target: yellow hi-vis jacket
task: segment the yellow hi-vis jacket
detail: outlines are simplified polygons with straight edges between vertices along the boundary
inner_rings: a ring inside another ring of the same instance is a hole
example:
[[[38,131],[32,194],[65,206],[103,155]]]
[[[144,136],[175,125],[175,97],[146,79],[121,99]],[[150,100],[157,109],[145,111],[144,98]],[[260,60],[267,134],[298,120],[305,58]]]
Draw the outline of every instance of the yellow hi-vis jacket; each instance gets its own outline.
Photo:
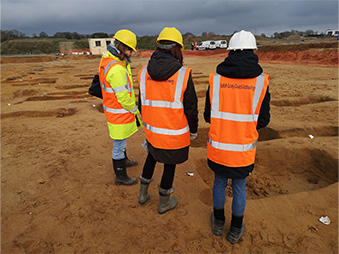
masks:
[[[126,67],[126,62],[121,60],[113,55],[109,51],[104,51],[99,68],[99,78],[102,90],[103,100],[103,106],[108,126],[110,138],[119,140],[127,138],[137,131],[137,127],[135,117],[135,115],[139,112],[135,103],[135,97],[130,66],[129,63]]]
[[[242,79],[228,78],[215,73],[211,73],[209,79],[210,86],[211,114],[211,122],[207,147],[207,155],[210,160],[219,164],[231,167],[241,167],[253,164],[255,160],[256,146],[257,140],[259,135],[256,129],[257,121],[262,103],[265,96],[269,81],[269,75],[263,73],[256,78]]]
[[[141,111],[144,124],[145,135],[148,142],[156,148],[163,149],[178,149],[186,147],[190,145],[190,132],[187,119],[184,113],[183,101],[184,93],[186,90],[189,76],[192,70],[188,68],[182,67],[173,75],[168,79],[164,81],[155,81],[148,74],[146,64],[139,72],[138,78],[139,84],[141,104]]]

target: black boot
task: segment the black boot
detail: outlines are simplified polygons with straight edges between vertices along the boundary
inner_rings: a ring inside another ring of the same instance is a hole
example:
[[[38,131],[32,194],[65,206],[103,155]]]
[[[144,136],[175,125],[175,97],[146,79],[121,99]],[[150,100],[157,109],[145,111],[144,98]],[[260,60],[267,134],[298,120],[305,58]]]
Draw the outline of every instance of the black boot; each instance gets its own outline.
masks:
[[[138,162],[133,160],[129,160],[127,156],[126,149],[124,153],[125,154],[126,166],[126,167],[130,167],[135,166],[139,163]]]
[[[115,182],[115,184],[120,185],[132,185],[136,183],[137,182],[137,178],[131,177],[133,178],[128,177],[126,170],[126,162],[125,158],[120,160],[115,160],[113,159],[112,158],[114,171],[116,175]]]

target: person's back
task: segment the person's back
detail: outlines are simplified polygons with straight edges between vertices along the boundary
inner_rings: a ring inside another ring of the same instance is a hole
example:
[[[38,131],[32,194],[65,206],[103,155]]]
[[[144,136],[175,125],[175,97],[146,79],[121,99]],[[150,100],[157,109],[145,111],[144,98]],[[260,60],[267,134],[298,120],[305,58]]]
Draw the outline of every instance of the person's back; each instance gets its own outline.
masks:
[[[140,179],[140,186],[139,203],[144,204],[149,200],[148,188],[153,178],[154,169],[157,162],[164,163],[164,169],[162,179],[158,187],[159,191],[159,207],[158,212],[162,214],[176,207],[178,200],[174,197],[170,199],[170,195],[174,190],[173,183],[176,165],[184,162],[188,159],[190,139],[196,137],[198,122],[197,99],[191,75],[191,69],[182,66],[183,62],[182,49],[183,51],[182,35],[176,28],[164,28],[159,35],[157,42],[157,48],[149,60],[148,65],[143,67],[139,72],[138,78],[139,84],[139,108],[143,118],[148,151],[148,155],[146,159]]]
[[[207,92],[204,116],[206,122],[211,123],[207,152],[209,168],[214,171],[215,177],[213,191],[213,195],[212,232],[217,235],[221,235],[225,222],[224,208],[225,198],[225,190],[228,183],[228,179],[232,179],[233,201],[231,226],[226,239],[233,244],[241,238],[245,231],[245,226],[243,222],[243,217],[246,204],[246,178],[253,171],[258,134],[257,129],[264,127],[269,123],[270,116],[269,107],[270,95],[268,89],[269,76],[263,73],[262,69],[258,63],[258,58],[253,51],[256,47],[256,42],[254,37],[250,32],[242,31],[233,35],[229,43],[229,56],[221,63],[217,67],[216,73],[210,75],[210,84]]]

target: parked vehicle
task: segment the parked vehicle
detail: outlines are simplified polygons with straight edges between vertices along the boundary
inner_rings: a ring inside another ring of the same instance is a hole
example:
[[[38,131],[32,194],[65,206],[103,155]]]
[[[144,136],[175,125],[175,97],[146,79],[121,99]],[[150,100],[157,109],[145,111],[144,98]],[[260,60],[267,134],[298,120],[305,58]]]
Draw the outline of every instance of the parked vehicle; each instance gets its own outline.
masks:
[[[216,48],[221,48],[219,49],[227,48],[227,41],[225,40],[217,40],[216,42],[215,40],[216,46]]]
[[[327,35],[334,36],[338,36],[339,34],[339,30],[337,30],[327,29],[325,34]]]
[[[216,49],[216,45],[215,41],[202,41],[202,42],[198,44],[197,49],[198,50],[211,50]]]

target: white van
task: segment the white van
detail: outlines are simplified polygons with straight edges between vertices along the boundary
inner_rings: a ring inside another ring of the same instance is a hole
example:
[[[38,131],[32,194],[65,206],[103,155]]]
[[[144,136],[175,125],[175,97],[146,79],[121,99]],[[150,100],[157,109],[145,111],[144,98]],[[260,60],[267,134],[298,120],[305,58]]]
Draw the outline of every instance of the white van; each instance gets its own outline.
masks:
[[[209,50],[216,49],[216,45],[215,41],[203,41],[197,45],[197,50]]]
[[[227,48],[227,41],[225,40],[217,40],[216,42],[215,40],[216,46],[216,47],[221,49],[226,48]]]

